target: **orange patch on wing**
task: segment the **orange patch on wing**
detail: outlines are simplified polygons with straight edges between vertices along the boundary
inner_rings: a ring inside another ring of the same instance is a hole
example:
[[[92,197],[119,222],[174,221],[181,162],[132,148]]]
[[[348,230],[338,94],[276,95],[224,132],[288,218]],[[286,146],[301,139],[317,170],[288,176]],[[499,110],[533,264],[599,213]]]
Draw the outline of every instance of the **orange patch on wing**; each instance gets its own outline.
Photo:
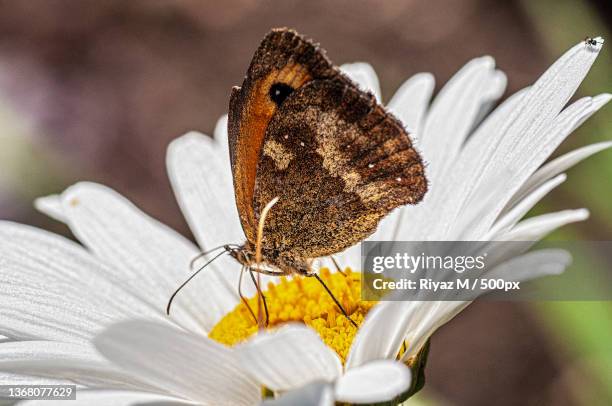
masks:
[[[285,83],[296,90],[312,79],[305,66],[291,62],[279,70],[274,70],[255,84],[246,104],[246,112],[243,116],[243,121],[240,127],[240,136],[236,151],[236,184],[235,191],[244,230],[249,241],[254,242],[257,224],[253,207],[253,199],[257,167],[268,125],[277,108],[276,104],[271,100],[269,93],[271,86],[276,83]]]

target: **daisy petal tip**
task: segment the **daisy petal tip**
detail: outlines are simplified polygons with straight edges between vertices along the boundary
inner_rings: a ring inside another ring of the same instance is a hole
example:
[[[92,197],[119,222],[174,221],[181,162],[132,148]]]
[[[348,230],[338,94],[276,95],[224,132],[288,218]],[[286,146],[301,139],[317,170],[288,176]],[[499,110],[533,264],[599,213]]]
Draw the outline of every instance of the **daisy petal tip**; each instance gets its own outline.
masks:
[[[567,268],[571,265],[573,261],[573,257],[572,256],[569,252],[565,251],[564,253],[560,255],[560,259],[558,264],[554,265],[556,264],[551,265],[550,274],[555,275],[560,275],[564,273]]]
[[[199,148],[210,148],[215,145],[212,138],[206,134],[196,131],[189,131],[171,141],[168,145],[166,152],[166,162],[169,167],[173,164],[185,158],[185,154],[189,151]]]
[[[553,183],[554,184],[559,185],[563,183],[567,180],[567,174],[563,173],[561,174],[560,174],[556,177],[552,179]]]
[[[381,97],[381,93],[379,80],[375,70],[368,62],[355,62],[341,65],[340,67],[341,71],[354,81],[357,82],[362,89],[371,92],[377,99],[380,103]]]
[[[472,64],[477,65],[483,67],[481,68],[491,69],[491,70],[495,68],[495,60],[493,56],[489,55],[482,55],[484,56],[477,57],[471,60],[468,64]]]
[[[210,137],[207,135],[198,131],[193,130],[185,133],[179,136],[170,142],[168,148],[168,152],[176,148],[182,147],[186,145],[191,145],[194,143],[199,143],[203,141],[210,140]]]
[[[222,141],[221,138],[227,138],[228,115],[229,114],[223,114],[217,121],[213,132],[215,141]]]
[[[496,66],[495,65],[495,59],[493,56],[489,55],[483,55],[481,58],[482,63],[486,64],[492,67]]]
[[[67,219],[63,211],[62,204],[61,196],[57,194],[52,195],[36,198],[34,202],[34,206],[36,210],[58,221],[63,222]]]
[[[359,62],[346,63],[340,66],[343,71],[352,73],[353,72],[357,72],[369,75],[376,75],[374,68],[368,62],[364,62],[358,61]]]
[[[350,369],[338,381],[335,386],[335,396],[337,401],[349,403],[364,404],[391,402],[400,398],[409,390],[411,382],[411,373],[409,368],[403,364],[398,362],[387,360],[381,360],[368,363],[362,366]]]
[[[568,267],[572,264],[573,260],[572,255],[568,251],[560,249],[556,249],[554,252],[555,258],[542,266],[542,272],[541,276],[545,276],[560,275],[564,273]]]
[[[435,77],[432,73],[428,72],[420,72],[415,74],[408,80],[410,80],[417,81],[421,83],[425,86],[433,88],[435,85]]]
[[[603,93],[596,96],[592,99],[594,104],[598,106],[602,106],[608,103],[612,98],[612,94],[610,93]]]
[[[590,216],[590,212],[589,210],[585,208],[583,208],[575,210],[576,221],[583,221],[587,220]]]
[[[191,130],[183,134],[182,137],[191,138],[197,138],[204,137],[208,137],[207,135],[201,132],[195,130]]]
[[[496,87],[505,89],[508,82],[508,78],[505,72],[501,70],[498,69],[494,71],[493,76],[494,83],[496,84]]]
[[[107,193],[116,194],[115,191],[104,185],[98,183],[86,181],[80,181],[66,188],[61,195],[62,202],[64,209],[77,207],[81,201],[81,199],[84,195],[94,193]]]

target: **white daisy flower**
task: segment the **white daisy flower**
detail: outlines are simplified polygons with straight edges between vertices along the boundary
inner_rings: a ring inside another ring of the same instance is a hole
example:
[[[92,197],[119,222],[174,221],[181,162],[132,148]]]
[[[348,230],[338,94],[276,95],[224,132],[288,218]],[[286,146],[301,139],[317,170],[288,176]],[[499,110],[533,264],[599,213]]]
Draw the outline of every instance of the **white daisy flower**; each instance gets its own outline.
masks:
[[[239,265],[227,256],[219,258],[178,296],[170,319],[163,313],[171,293],[189,274],[189,263],[202,249],[244,240],[235,207],[228,158],[225,117],[217,124],[214,140],[193,132],[173,141],[168,152],[168,171],[176,196],[200,248],[142,212],[117,193],[101,185],[80,182],[59,195],[38,199],[37,208],[68,225],[83,247],[55,234],[20,224],[0,221],[0,334],[9,338],[0,345],[0,384],[50,382],[76,382],[79,386],[77,400],[69,404],[100,405],[154,404],[253,405],[262,401],[262,388],[281,397],[264,400],[271,404],[296,404],[371,403],[400,401],[422,384],[420,373],[427,341],[434,331],[464,308],[470,302],[361,302],[358,272],[359,248],[354,246],[336,257],[348,275],[321,270],[324,279],[360,327],[357,331],[340,313],[327,295],[312,279],[266,279],[271,329],[261,333],[237,293]],[[587,219],[586,209],[560,211],[520,221],[529,209],[566,178],[562,172],[591,155],[611,146],[611,142],[589,145],[542,165],[563,139],[611,98],[608,94],[582,98],[565,107],[601,49],[601,44],[579,43],[552,65],[534,85],[515,94],[490,113],[491,108],[504,92],[506,80],[490,57],[476,58],[461,69],[429,104],[434,85],[431,74],[418,74],[406,81],[387,105],[415,135],[417,145],[428,164],[429,192],[421,205],[401,208],[383,220],[372,240],[537,240],[564,224]],[[570,260],[567,254],[557,251],[540,251],[517,257],[510,253],[498,253],[508,262],[490,271],[509,276],[509,272],[528,269],[512,276],[519,281],[562,271]],[[369,64],[344,65],[344,70],[381,100],[378,79]],[[244,283],[245,293],[255,305],[255,289]]]

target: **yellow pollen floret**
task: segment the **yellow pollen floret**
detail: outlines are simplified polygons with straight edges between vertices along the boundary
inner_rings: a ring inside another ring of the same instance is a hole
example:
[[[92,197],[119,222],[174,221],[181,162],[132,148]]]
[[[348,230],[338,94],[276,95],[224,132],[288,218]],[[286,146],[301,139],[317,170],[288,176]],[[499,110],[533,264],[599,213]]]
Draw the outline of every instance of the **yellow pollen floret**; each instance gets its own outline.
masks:
[[[321,285],[315,278],[309,277],[295,276],[289,279],[281,276],[279,283],[269,283],[265,295],[269,313],[269,323],[267,328],[274,328],[286,322],[301,322],[316,330],[325,343],[337,353],[344,363],[357,329],[347,320]],[[318,274],[357,325],[361,325],[367,313],[377,302],[361,301],[360,283],[361,274],[347,269],[346,273],[332,273],[326,268],[322,268]],[[257,332],[258,326],[251,313],[242,301],[229,313],[224,316],[214,327],[209,334],[210,338],[220,343],[232,346],[245,340]],[[247,300],[253,312],[257,314],[258,298],[256,296]]]

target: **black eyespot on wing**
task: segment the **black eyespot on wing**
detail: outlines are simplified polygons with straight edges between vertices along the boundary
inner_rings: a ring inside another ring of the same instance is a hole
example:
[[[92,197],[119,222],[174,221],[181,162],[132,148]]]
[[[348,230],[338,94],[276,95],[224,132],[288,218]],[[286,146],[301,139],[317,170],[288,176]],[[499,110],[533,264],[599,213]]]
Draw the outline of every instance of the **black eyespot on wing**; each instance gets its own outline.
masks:
[[[274,83],[271,87],[269,92],[271,100],[279,107],[284,101],[294,90],[292,87],[284,83]]]

